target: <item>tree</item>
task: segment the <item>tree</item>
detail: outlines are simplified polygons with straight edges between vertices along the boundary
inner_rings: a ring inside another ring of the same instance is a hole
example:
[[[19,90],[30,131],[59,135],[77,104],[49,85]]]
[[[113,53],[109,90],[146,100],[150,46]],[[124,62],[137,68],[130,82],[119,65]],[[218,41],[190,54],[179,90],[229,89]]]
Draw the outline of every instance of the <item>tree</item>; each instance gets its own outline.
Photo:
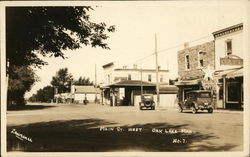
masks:
[[[30,90],[32,86],[37,79],[37,78],[34,72],[30,67],[24,66],[12,66],[12,68],[10,70],[12,71],[9,76],[8,94],[7,96],[8,106],[11,105],[25,105],[24,96],[25,92]]]
[[[51,100],[52,98],[53,100],[54,94],[54,88],[51,86],[47,86],[42,89],[39,89],[36,94],[33,94],[29,99],[29,101],[34,102],[50,102]]]
[[[14,86],[11,81],[16,79],[12,76],[20,75],[14,72],[16,67],[24,68],[22,67],[28,68],[28,66],[34,66],[40,68],[47,63],[39,58],[38,53],[45,57],[47,56],[52,57],[52,56],[65,58],[63,50],[71,49],[72,50],[79,48],[83,45],[90,45],[93,47],[101,47],[105,49],[110,49],[105,41],[110,37],[106,34],[109,32],[115,32],[115,26],[108,26],[104,23],[97,23],[90,21],[89,11],[94,9],[89,6],[82,6],[80,7],[6,7],[6,47],[7,73],[9,77],[9,87]],[[22,96],[20,101],[24,102],[23,94],[27,91],[27,88],[22,89],[20,88],[27,85],[20,85],[19,89],[20,93],[18,97]],[[17,101],[17,96],[13,97],[11,96],[12,89],[8,89],[8,102]],[[31,73],[29,80],[36,80]],[[31,72],[29,68],[28,72]]]
[[[75,80],[73,84],[76,85],[93,85],[93,84],[92,80],[91,82],[89,78],[82,77],[78,77],[80,78],[76,81]]]
[[[7,7],[6,10],[6,48],[7,52],[6,57],[10,65],[32,65],[40,67],[43,65],[48,64],[36,56],[38,53],[44,56],[52,56],[65,58],[63,53],[60,51],[68,49],[74,50],[81,47],[81,44],[90,45],[93,47],[99,46],[105,49],[109,49],[108,45],[104,41],[109,38],[106,32],[114,32],[115,30],[114,26],[108,26],[104,23],[97,23],[91,22],[87,12],[93,9],[89,6],[83,6],[79,7]]]
[[[73,78],[71,74],[69,73],[67,68],[61,68],[63,69],[59,69],[59,71],[55,74],[57,75],[52,77],[51,85],[57,88],[59,94],[60,93],[70,92],[71,83],[73,82]]]

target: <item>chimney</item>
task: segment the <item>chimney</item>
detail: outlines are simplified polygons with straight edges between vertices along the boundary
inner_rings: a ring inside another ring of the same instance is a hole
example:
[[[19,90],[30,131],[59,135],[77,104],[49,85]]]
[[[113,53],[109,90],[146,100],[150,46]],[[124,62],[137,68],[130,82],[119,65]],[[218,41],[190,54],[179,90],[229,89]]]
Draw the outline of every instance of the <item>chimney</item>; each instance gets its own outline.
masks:
[[[135,69],[137,69],[137,64],[134,64],[133,67]]]
[[[184,48],[188,48],[189,47],[189,43],[187,42],[184,43]]]

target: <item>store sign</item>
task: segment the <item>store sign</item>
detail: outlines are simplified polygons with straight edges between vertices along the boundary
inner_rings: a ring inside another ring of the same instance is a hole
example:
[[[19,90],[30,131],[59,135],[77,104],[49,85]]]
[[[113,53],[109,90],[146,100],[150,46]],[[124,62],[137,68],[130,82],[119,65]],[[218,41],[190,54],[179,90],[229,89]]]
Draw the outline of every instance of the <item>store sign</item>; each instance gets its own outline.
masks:
[[[243,59],[237,58],[220,58],[220,64],[223,65],[243,65]]]

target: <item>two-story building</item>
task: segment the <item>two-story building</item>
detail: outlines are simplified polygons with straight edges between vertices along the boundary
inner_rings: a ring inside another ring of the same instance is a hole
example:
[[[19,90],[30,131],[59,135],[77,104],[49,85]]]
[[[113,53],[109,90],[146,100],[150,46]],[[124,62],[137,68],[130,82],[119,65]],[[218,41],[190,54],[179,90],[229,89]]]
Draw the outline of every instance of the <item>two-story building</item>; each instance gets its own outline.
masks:
[[[178,51],[178,76],[179,74],[178,81],[174,84],[179,87],[179,94],[178,92],[179,101],[183,101],[186,97],[187,92],[191,90],[210,89],[213,87],[209,86],[204,85],[204,81],[212,83],[212,76],[209,76],[211,72],[215,69],[215,64],[214,59],[215,61],[214,41],[210,41],[202,44],[190,47],[189,48],[188,43],[185,43],[184,47],[186,47],[182,50]]]
[[[107,104],[113,106],[135,106],[139,104],[138,96],[144,93],[156,94],[156,69],[146,69],[138,68],[136,64],[131,68],[124,66],[122,68],[116,67],[114,62],[103,65],[104,75],[104,81],[101,88],[103,89],[103,98],[102,100],[103,104]],[[164,70],[159,68],[159,79],[158,81],[160,85],[160,92],[164,93],[163,92],[171,94],[171,93],[176,94],[177,88],[173,86],[168,86],[169,82],[169,70]],[[161,99],[164,100],[164,98]]]
[[[214,37],[215,47],[215,65],[216,69],[215,74],[218,80],[217,99],[217,106],[221,108],[226,108],[239,109],[243,108],[243,22],[214,32],[212,33]]]

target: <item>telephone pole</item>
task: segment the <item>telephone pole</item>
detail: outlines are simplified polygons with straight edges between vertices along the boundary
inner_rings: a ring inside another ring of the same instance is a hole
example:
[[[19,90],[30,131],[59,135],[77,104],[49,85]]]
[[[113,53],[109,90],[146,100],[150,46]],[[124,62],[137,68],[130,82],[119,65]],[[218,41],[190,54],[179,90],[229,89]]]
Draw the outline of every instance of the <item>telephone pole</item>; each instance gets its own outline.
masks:
[[[156,70],[156,86],[157,100],[157,107],[159,107],[160,103],[159,88],[158,74],[159,76],[158,72],[159,74],[158,60],[157,44],[157,36],[155,33],[155,56]]]
[[[142,99],[143,90],[142,77],[142,66],[140,70],[141,74],[141,101]]]
[[[94,84],[95,92],[95,103],[97,103],[97,76],[96,67],[96,63],[95,66],[95,86]]]

